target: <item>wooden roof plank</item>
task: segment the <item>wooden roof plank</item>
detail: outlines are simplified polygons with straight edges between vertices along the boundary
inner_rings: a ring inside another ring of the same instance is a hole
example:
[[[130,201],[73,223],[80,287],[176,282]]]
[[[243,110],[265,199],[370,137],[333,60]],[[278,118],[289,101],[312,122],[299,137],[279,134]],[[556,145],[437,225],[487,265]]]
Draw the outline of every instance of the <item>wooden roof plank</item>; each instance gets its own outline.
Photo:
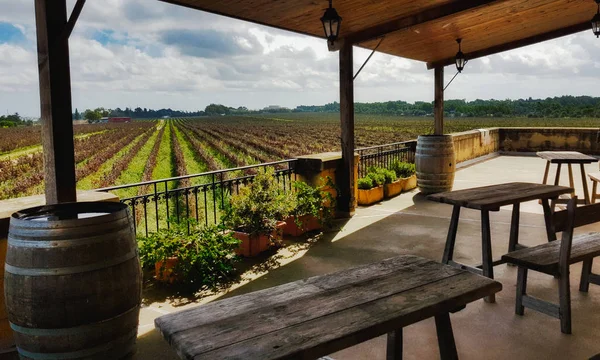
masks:
[[[453,64],[456,49],[455,38],[463,38],[463,50],[469,60],[589,29],[589,21],[596,12],[596,4],[590,0],[402,0],[389,1],[358,0],[335,1],[334,5],[343,19],[340,39],[329,48],[336,51],[344,41],[368,49],[374,49],[380,37],[385,35],[386,39],[378,49],[379,52],[425,62],[430,67]],[[328,4],[326,0],[160,0],[166,2],[279,29],[324,39],[320,18]]]
[[[542,42],[573,34],[583,31],[592,29],[589,21],[570,26],[560,29],[522,39],[490,47],[486,49],[465,53],[465,57],[470,60],[499,53]],[[453,57],[437,61],[427,63],[427,68],[432,69],[439,66],[444,66],[453,64],[455,60]]]
[[[421,12],[408,16],[393,20],[353,33],[341,38],[338,43],[333,45],[329,50],[339,50],[339,42],[346,42],[355,44],[374,39],[390,33],[405,29],[434,20],[443,18],[463,12],[476,9],[494,2],[502,2],[507,0],[464,0],[460,1],[456,1],[439,6],[427,9]]]

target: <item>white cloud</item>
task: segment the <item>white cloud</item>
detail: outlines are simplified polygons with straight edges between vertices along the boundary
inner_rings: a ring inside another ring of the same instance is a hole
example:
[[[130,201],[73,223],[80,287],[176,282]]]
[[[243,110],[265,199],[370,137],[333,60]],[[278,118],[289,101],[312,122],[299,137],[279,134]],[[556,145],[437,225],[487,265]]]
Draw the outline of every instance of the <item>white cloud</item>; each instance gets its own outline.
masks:
[[[187,110],[201,109],[212,102],[257,108],[272,104],[291,106],[302,104],[320,104],[339,100],[337,53],[330,53],[322,40],[234,20],[152,0],[103,0],[87,2],[70,40],[73,104],[80,109],[90,107],[168,107]],[[600,68],[600,42],[589,33],[585,33],[471,61],[465,70],[447,90],[446,98],[506,98],[558,96],[563,94],[599,96],[596,77]],[[0,109],[34,116],[39,114],[39,105],[33,0],[0,0],[0,22],[11,23],[23,32],[27,41],[23,43],[0,44]],[[356,101],[418,100],[431,101],[433,97],[433,75],[422,63],[376,53],[356,80]],[[355,52],[355,71],[363,64],[371,51],[357,48]],[[446,82],[455,74],[452,66],[446,69]],[[68,0],[69,7],[74,6],[75,0]]]

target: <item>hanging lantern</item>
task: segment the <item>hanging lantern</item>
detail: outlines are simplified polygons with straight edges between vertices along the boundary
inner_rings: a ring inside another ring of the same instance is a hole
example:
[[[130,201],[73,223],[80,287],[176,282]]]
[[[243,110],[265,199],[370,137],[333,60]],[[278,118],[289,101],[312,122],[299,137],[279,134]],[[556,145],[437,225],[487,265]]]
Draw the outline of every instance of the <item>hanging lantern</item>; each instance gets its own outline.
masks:
[[[323,25],[325,35],[328,41],[333,44],[333,43],[338,37],[341,23],[342,19],[338,14],[335,8],[332,7],[332,0],[329,0],[329,8],[325,11],[324,15],[320,19]]]
[[[597,13],[595,15],[592,19],[591,21],[593,33],[597,36],[595,37],[600,37],[600,0],[596,0],[598,7]]]
[[[455,61],[456,67],[459,73],[461,73],[466,63],[466,59],[462,51],[461,50],[461,39],[460,38],[455,41],[458,43],[459,49],[455,57]]]

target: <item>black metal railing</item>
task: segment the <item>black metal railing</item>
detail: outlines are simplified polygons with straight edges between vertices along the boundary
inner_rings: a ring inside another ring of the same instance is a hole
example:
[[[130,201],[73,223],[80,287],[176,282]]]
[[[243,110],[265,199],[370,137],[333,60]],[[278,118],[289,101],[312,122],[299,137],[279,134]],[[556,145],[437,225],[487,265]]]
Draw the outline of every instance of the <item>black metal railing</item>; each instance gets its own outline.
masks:
[[[358,169],[358,177],[363,177],[366,175],[368,168],[374,166],[387,168],[395,161],[414,163],[415,159],[416,145],[417,144],[416,140],[411,140],[413,141],[400,142],[358,149],[355,151],[359,154],[360,158]]]
[[[292,182],[296,179],[295,168],[296,159],[273,162],[176,177],[98,189],[103,192],[112,192],[121,197],[121,202],[129,205],[132,214],[134,228],[137,234],[141,230],[147,235],[162,228],[170,228],[172,222],[186,221],[189,230],[189,219],[195,219],[200,225],[219,224],[222,212],[232,194],[238,193],[241,187],[251,182],[259,171],[265,171],[267,167],[275,167],[275,176],[278,182],[284,190],[288,191],[292,190]]]

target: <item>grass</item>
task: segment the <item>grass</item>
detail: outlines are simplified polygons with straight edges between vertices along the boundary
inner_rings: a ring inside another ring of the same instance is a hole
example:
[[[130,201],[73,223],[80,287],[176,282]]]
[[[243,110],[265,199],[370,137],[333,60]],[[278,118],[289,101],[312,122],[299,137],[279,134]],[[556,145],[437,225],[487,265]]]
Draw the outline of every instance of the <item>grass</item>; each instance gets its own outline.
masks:
[[[141,183],[146,164],[158,135],[158,129],[156,129],[152,135],[132,160],[128,167],[119,177],[115,183],[115,186],[140,182]],[[133,187],[115,191],[115,194],[122,198],[132,197],[138,194],[138,187]]]
[[[97,188],[97,184],[105,173],[109,172],[114,164],[130,150],[135,144],[141,140],[144,135],[142,134],[137,137],[129,144],[124,147],[118,152],[100,166],[99,170],[77,182],[77,188],[83,190],[91,190]]]

